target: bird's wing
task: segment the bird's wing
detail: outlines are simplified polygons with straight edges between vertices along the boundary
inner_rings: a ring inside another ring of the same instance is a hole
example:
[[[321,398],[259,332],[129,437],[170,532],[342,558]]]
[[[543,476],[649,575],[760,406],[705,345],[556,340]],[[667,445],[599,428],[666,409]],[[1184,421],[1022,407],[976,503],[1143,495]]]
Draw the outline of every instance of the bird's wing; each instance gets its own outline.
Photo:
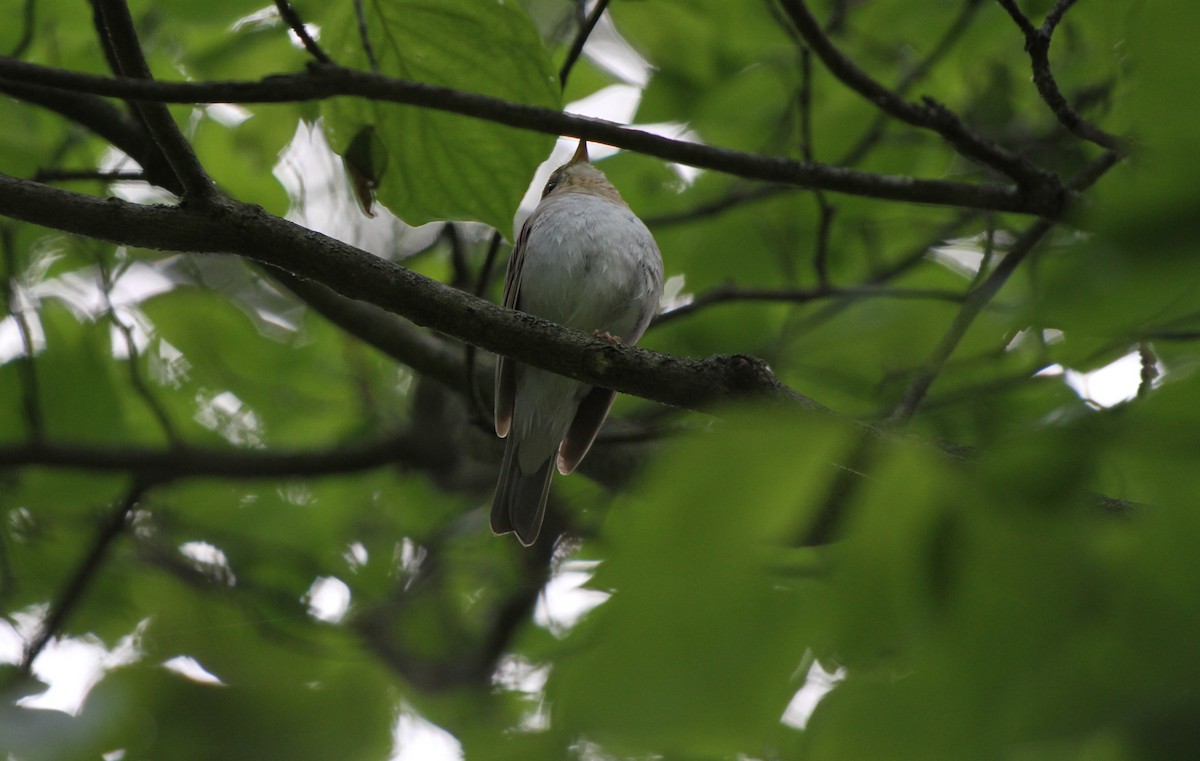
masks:
[[[497,435],[502,438],[507,437],[511,426],[516,392],[516,363],[498,354],[495,378],[495,400],[494,404],[495,428]],[[536,209],[526,220],[518,236],[507,266],[502,303],[505,308],[518,309],[522,267],[532,221],[537,213]]]
[[[615,398],[616,392],[611,390],[599,387],[592,387],[581,401],[569,428],[558,450],[557,467],[564,475],[572,472],[587,454],[606,418]]]

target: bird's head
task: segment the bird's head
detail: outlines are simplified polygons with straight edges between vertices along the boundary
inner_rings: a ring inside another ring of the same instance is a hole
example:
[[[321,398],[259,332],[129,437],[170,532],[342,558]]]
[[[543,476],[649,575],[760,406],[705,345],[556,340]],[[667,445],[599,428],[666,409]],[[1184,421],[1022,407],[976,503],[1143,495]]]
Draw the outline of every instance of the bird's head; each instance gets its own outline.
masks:
[[[590,162],[585,141],[580,140],[577,150],[569,162],[556,169],[551,175],[541,197],[566,193],[579,193],[599,195],[619,203],[625,204],[617,190],[607,179],[605,175]]]

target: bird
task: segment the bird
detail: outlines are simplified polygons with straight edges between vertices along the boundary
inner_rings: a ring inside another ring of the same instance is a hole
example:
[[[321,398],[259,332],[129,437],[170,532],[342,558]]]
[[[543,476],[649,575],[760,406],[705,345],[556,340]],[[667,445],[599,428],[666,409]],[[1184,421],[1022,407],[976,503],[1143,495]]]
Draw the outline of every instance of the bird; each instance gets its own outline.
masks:
[[[663,263],[654,237],[605,176],[589,159],[586,141],[581,139],[572,158],[549,176],[540,201],[524,223],[516,239],[505,276],[503,305],[618,343],[636,344],[657,312],[663,286]],[[590,385],[498,356],[495,381],[495,431],[506,443],[489,520],[496,535],[514,533],[521,544],[528,547],[537,540],[544,517],[553,463],[563,475],[571,473],[588,453],[615,399],[615,391]]]

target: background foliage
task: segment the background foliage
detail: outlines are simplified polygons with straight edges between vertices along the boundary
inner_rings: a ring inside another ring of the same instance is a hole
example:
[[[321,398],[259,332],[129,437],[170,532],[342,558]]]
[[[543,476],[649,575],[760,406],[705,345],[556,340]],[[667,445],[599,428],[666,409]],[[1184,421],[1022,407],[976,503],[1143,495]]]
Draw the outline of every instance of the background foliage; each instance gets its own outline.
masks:
[[[1180,8],[1123,0],[996,2],[813,2],[829,39],[863,70],[907,99],[930,93],[979,134],[1067,179],[1106,157],[1114,165],[1034,247],[972,322],[965,307],[1035,221],[1024,215],[896,202],[756,182],[623,151],[600,164],[659,239],[675,302],[642,343],[670,355],[755,354],[786,384],[839,413],[829,417],[744,399],[690,413],[623,396],[585,474],[555,481],[549,534],[531,551],[488,534],[485,516],[500,450],[473,395],[338,319],[319,289],[236,258],[148,251],[0,219],[5,303],[0,343],[0,748],[11,758],[436,758],[430,744],[468,758],[1195,758],[1199,753],[1200,522],[1193,469],[1200,446],[1200,270],[1194,254],[1199,206],[1195,102],[1180,89],[1200,64],[1195,20]],[[588,10],[572,3],[380,0],[362,5],[369,50],[350,1],[294,4],[335,63],[553,109],[617,85],[640,88],[634,123],[671,124],[706,144],[918,178],[1011,184],[996,168],[962,157],[938,132],[899,123],[833,76],[788,18],[796,3],[661,0],[612,3],[564,87],[556,76]],[[520,200],[552,138],[479,120],[359,97],[267,105],[170,107],[204,167],[224,191],[460,288],[474,289],[494,230],[509,240]],[[240,0],[134,2],[131,11],[150,68],[160,80],[252,79],[304,69],[312,60],[274,8]],[[84,118],[71,119],[0,73],[0,172],[82,192],[173,204],[175,197]],[[0,50],[27,62],[80,72],[110,72],[95,28],[75,0],[11,2]],[[1078,114],[1122,140],[1113,154],[1065,129],[1033,85],[1016,8],[1035,26],[1062,10],[1050,57],[1059,89]],[[361,213],[333,148],[377,194],[374,220]],[[644,80],[614,72],[612,48],[622,38],[649,63]],[[954,324],[966,330],[947,359],[936,348]],[[462,345],[435,338],[464,376]],[[934,384],[902,413],[923,371]],[[889,419],[904,435],[878,434]]]

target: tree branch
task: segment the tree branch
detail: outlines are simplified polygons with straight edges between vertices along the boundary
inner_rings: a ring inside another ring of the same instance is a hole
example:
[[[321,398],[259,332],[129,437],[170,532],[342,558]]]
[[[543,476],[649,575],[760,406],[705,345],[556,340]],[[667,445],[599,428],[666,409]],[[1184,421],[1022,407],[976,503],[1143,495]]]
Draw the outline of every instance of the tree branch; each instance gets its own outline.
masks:
[[[134,101],[134,105],[154,143],[158,146],[182,187],[187,198],[198,203],[211,200],[217,193],[216,187],[201,165],[191,146],[178,128],[165,104],[146,101]],[[144,81],[154,81],[142,52],[128,7],[123,0],[91,0],[102,22],[103,30],[117,66],[117,71],[121,76]]]
[[[698,409],[723,399],[752,396],[827,412],[824,407],[780,383],[761,360],[743,356],[689,360],[625,345],[615,345],[525,313],[509,310],[450,287],[348,245],[269,214],[259,208],[226,199],[209,207],[142,206],[113,198],[103,199],[0,175],[0,214],[35,224],[116,243],[169,251],[236,254],[324,284],[344,296],[369,302],[424,326],[518,361],[589,383],[683,408]]]
[[[907,72],[893,88],[893,92],[902,97],[906,95],[912,86],[922,79],[954,46],[970,26],[983,0],[966,0],[960,12],[928,54]],[[854,166],[863,160],[884,135],[889,116],[886,112],[880,111],[858,140],[843,156],[837,163],[843,166]]]
[[[17,41],[9,55],[15,58],[21,57],[27,50],[33,39],[35,22],[36,0],[25,0],[22,13],[22,34],[19,40]]]
[[[312,477],[359,472],[399,463],[416,466],[442,466],[448,463],[447,454],[426,446],[422,438],[403,432],[364,442],[351,442],[321,449],[289,451],[204,448],[181,443],[169,448],[156,448],[133,445],[110,445],[102,447],[62,443],[35,442],[19,445],[0,446],[0,467],[24,467],[33,466],[130,473],[138,477],[160,483],[183,478],[212,477],[231,479],[273,479],[293,477]]]
[[[400,80],[333,66],[313,65],[309,73],[271,76],[261,80],[197,83],[169,83],[94,76],[37,65],[0,57],[0,88],[8,81],[36,81],[39,85],[114,97],[182,103],[261,103],[318,100],[344,94],[429,108],[547,134],[565,135],[611,145],[682,164],[748,178],[882,199],[1058,217],[1063,213],[1071,196],[1051,174],[1044,181],[1021,189],[1000,185],[928,180],[858,171],[835,166],[754,154],[671,139],[610,122],[422,83]]]
[[[923,106],[911,103],[873,79],[835,47],[802,0],[779,0],[802,36],[834,76],[889,115],[914,126],[934,131],[950,143],[960,154],[1003,173],[1025,188],[1046,188],[1061,186],[1057,177],[971,131],[959,117],[942,104],[928,97],[923,99]]]
[[[119,171],[107,172],[95,170],[75,170],[45,169],[37,171],[31,179],[35,182],[47,183],[52,182],[91,181],[97,181],[105,184],[122,181],[136,181],[149,182],[147,175],[140,171]]]
[[[124,530],[133,511],[149,486],[145,483],[135,481],[115,506],[108,519],[101,525],[90,549],[50,609],[37,634],[27,645],[20,664],[21,672],[28,673],[37,657],[49,642],[60,630],[86,590],[94,580],[112,545]]]
[[[290,290],[324,318],[422,376],[430,378],[465,396],[470,395],[461,348],[457,345],[420,330],[392,313],[370,304],[340,295],[319,283],[299,278],[279,268],[268,268],[271,278]],[[483,386],[492,383],[492,367],[485,365],[476,371],[476,385]]]
[[[938,375],[974,320],[997,294],[1012,274],[1056,223],[1048,219],[1039,219],[1025,230],[1016,240],[991,275],[969,294],[963,306],[925,363],[916,371],[899,404],[888,419],[893,423],[906,424],[918,409]],[[1109,151],[1091,162],[1070,183],[1074,190],[1084,190],[1120,160],[1119,153]]]
[[[141,124],[121,109],[100,97],[90,94],[53,89],[0,78],[0,92],[34,105],[41,106],[85,127],[128,155],[141,166],[149,181],[177,195],[182,195],[183,188]]]
[[[590,35],[608,6],[609,0],[598,0],[590,15],[584,20],[574,39],[559,73],[560,87],[565,88],[570,72],[581,54]]]
[[[329,64],[335,63],[311,36],[299,15],[287,0],[274,0],[275,5],[281,17],[288,25],[309,53],[319,62]]]
[[[998,0],[999,4],[1007,11],[1021,30],[1025,38],[1025,49],[1030,57],[1034,83],[1040,95],[1060,123],[1075,136],[1110,150],[1124,152],[1127,141],[1103,130],[1084,118],[1072,108],[1059,89],[1052,72],[1049,60],[1049,50],[1054,30],[1067,10],[1074,4],[1075,0],[1059,0],[1047,16],[1042,27],[1036,28],[1021,12],[1013,0]]]
[[[967,293],[948,289],[920,288],[904,288],[866,283],[861,285],[839,286],[828,283],[810,289],[794,288],[762,288],[740,287],[732,283],[726,283],[699,294],[691,302],[661,314],[653,323],[654,327],[717,304],[744,301],[776,302],[801,304],[823,299],[841,299],[850,300],[868,298],[919,300],[938,300],[961,304],[967,297]]]

